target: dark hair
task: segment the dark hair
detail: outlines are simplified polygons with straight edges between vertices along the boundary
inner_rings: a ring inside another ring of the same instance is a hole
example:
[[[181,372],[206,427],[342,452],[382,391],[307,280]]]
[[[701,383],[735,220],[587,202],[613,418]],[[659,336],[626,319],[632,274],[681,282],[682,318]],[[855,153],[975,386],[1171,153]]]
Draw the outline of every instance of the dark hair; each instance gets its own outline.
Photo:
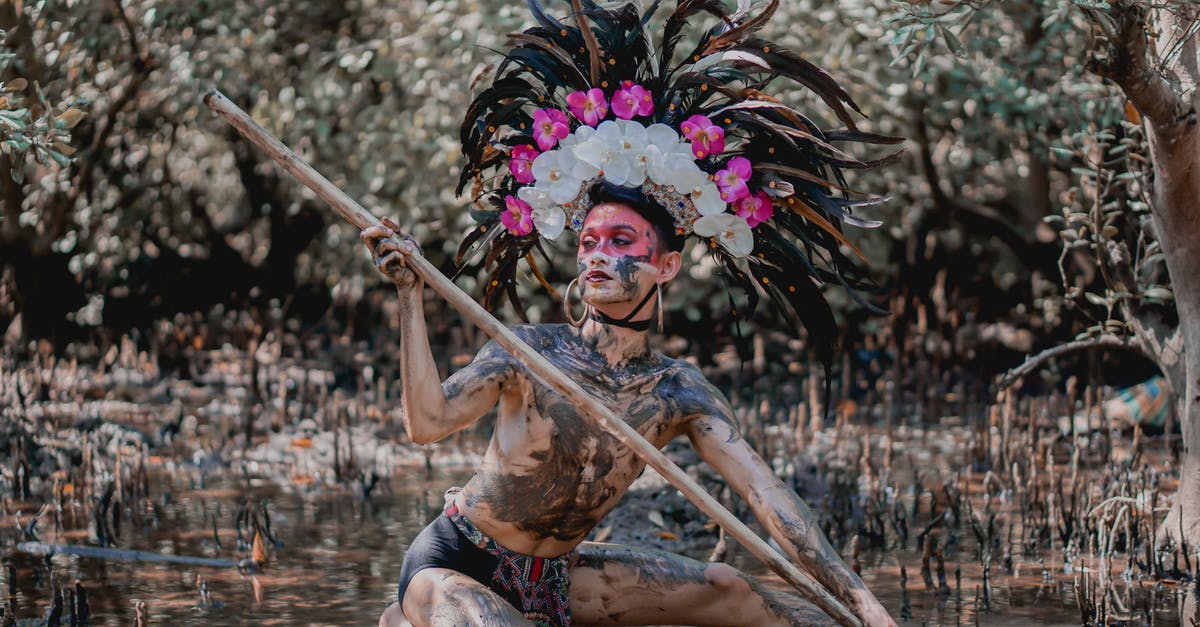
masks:
[[[605,180],[601,180],[592,185],[588,193],[593,207],[598,204],[605,202],[617,203],[627,205],[644,218],[655,228],[659,241],[672,251],[678,252],[682,250],[685,242],[685,236],[677,232],[674,219],[661,204],[638,188],[615,185]]]

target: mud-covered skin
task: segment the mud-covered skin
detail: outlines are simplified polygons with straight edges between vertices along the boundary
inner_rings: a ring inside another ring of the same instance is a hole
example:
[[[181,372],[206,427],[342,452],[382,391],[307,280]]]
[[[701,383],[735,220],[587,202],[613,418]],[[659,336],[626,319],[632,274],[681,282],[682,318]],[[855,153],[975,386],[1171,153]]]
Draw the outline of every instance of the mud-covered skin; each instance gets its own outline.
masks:
[[[719,625],[742,624],[763,627],[774,625],[832,625],[837,624],[818,609],[789,594],[767,588],[754,579],[722,563],[706,563],[658,550],[584,541],[572,554],[571,573],[573,584],[571,602],[573,616],[578,623],[593,625],[680,624],[695,625]]]
[[[647,285],[646,278],[654,276],[658,270],[655,264],[660,261],[660,246],[652,227],[636,212],[622,205],[602,202],[590,211],[580,232],[577,254],[581,296],[596,306],[639,302],[653,284]],[[611,277],[613,285],[590,282],[587,274],[589,270],[601,270]]]
[[[435,568],[423,571],[422,578],[428,582],[435,581],[435,586],[447,594],[430,595],[430,612],[427,624],[438,627],[533,627],[533,623],[527,619],[511,605],[489,588],[465,575],[444,569]],[[379,624],[398,627],[407,623],[403,615],[389,617],[385,614],[388,619]],[[412,621],[418,625],[426,624],[424,620]]]
[[[538,383],[519,364],[510,360],[487,359],[476,376],[504,377],[496,429],[481,467],[463,489],[466,515],[488,533],[507,536],[510,528],[519,532],[546,557],[562,554],[579,542],[616,503],[644,467],[644,463],[558,393]],[[659,448],[681,433],[685,422],[694,416],[720,412],[696,367],[652,353],[635,356],[610,365],[601,349],[608,340],[603,334],[591,339],[568,325],[532,325],[513,328],[515,333]],[[442,388],[448,397],[457,388],[453,376]],[[483,351],[489,354],[498,349],[491,343]]]
[[[406,431],[415,443],[434,442],[469,426],[495,407],[497,423],[482,464],[457,498],[460,510],[485,533],[514,552],[549,557],[569,553],[617,502],[644,465],[575,407],[532,376],[496,343],[486,344],[472,363],[441,384],[427,338],[419,283],[405,274],[403,256],[417,251],[410,242],[390,241],[391,231],[367,229],[362,236],[381,270],[397,283],[400,303],[402,414]],[[892,624],[884,609],[828,545],[800,498],[787,489],[740,435],[727,401],[692,365],[666,358],[650,350],[648,333],[588,320],[579,329],[558,324],[516,327],[519,336],[657,447],[685,433],[701,456],[749,503],[758,519],[791,559],[827,586],[870,625]],[[790,598],[769,593],[726,564],[702,565],[684,558],[624,546],[618,551],[588,553],[572,567],[571,603],[580,613],[580,623],[677,624],[671,617],[693,616],[687,624],[810,624],[792,611],[810,611]],[[657,250],[648,223],[629,208],[596,206],[585,221],[578,260],[584,300],[609,318],[647,318],[652,310],[636,311],[645,293],[673,279],[680,266],[679,252]],[[459,587],[420,572],[406,593],[403,611],[422,627],[436,610],[456,612]],[[460,608],[464,615],[484,617],[489,595],[459,595],[474,600]]]

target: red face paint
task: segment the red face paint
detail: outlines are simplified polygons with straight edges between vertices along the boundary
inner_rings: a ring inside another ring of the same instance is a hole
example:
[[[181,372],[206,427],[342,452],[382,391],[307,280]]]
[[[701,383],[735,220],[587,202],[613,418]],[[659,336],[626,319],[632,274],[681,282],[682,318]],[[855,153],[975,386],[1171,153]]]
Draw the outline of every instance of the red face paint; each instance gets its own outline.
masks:
[[[656,265],[659,258],[657,237],[652,224],[628,206],[616,203],[599,203],[589,213],[580,232],[577,256],[581,292],[592,305],[623,303],[640,300],[652,287],[658,272]]]
[[[658,258],[657,243],[653,226],[643,217],[632,209],[622,204],[610,203],[602,203],[595,206],[588,214],[580,233],[577,259],[583,266],[586,257],[598,252],[615,259],[628,256],[636,258],[641,262],[654,263]]]

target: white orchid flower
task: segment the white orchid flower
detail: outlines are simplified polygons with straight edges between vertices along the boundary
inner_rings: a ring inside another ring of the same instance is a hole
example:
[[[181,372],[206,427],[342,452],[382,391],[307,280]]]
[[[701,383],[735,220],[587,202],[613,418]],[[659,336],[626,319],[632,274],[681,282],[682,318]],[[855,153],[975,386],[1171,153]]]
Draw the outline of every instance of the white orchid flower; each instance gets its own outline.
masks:
[[[599,125],[609,131],[603,133],[599,130],[589,139],[574,146],[573,151],[576,158],[594,168],[599,172],[603,172],[605,179],[616,185],[628,185],[633,168],[630,158],[620,152],[620,145],[613,141],[609,141],[615,131],[615,123],[607,121]]]
[[[589,126],[583,125],[566,137],[559,141],[559,148],[568,151],[578,144],[590,139],[595,132],[594,128]]]
[[[707,176],[695,163],[688,148],[685,156],[675,152],[675,146],[665,146],[652,145],[647,147],[645,159],[647,175],[654,183],[672,187],[681,193],[687,193],[707,180]]]
[[[529,204],[534,211],[541,209],[547,209],[556,205],[555,201],[551,198],[548,192],[544,189],[539,188],[535,186],[526,186],[518,189],[517,194],[518,198]]]
[[[605,121],[597,129],[595,136],[615,151],[617,157],[629,166],[629,171],[624,177],[624,183],[618,183],[632,186],[637,186],[643,183],[646,177],[644,156],[648,143],[646,128],[640,123],[628,120]],[[607,179],[608,169],[605,169]]]
[[[645,128],[648,143],[660,147],[666,147],[680,142],[680,137],[674,129],[667,125],[660,123],[655,123]]]
[[[561,204],[573,200],[579,192],[583,179],[576,175],[574,171],[576,160],[566,153],[560,150],[552,150],[543,153],[536,158],[532,165],[532,170],[537,182],[536,186],[548,193],[555,203]]]
[[[588,180],[600,174],[602,166],[598,166],[580,158],[572,153],[573,164],[571,172],[574,177],[578,178],[582,181]]]
[[[558,238],[564,232],[566,221],[566,215],[562,208],[558,206],[553,206],[546,208],[536,208],[532,210],[531,215],[532,221],[537,230],[543,237],[553,240]]]
[[[701,237],[715,237],[720,245],[730,254],[736,257],[745,257],[752,252],[754,244],[753,233],[746,220],[736,215],[725,213],[702,216],[695,222],[693,228],[695,234]]]
[[[706,177],[703,182],[693,187],[688,195],[701,216],[714,216],[725,211],[727,204],[721,197],[718,186]]]
[[[662,185],[666,185],[670,175],[667,165],[668,161],[666,154],[659,145],[652,143],[647,145],[640,159],[646,170],[647,176],[655,183]]]
[[[570,135],[559,142],[560,150],[571,159],[571,166],[569,170],[573,177],[585,181],[599,174],[601,168],[579,158],[575,151],[575,147],[588,142],[594,137],[596,129],[585,125],[580,127]]]

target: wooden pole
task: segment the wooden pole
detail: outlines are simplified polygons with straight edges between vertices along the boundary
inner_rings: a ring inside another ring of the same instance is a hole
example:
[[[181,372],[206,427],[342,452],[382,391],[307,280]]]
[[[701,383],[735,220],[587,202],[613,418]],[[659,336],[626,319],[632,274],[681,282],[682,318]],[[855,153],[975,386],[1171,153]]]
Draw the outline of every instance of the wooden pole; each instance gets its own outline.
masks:
[[[505,349],[541,381],[563,395],[665,478],[701,510],[774,571],[794,586],[809,600],[846,627],[859,627],[862,623],[831,593],[788,561],[724,508],[699,485],[631,427],[592,397],[506,327],[420,255],[409,255],[406,263],[429,287]],[[377,218],[330,182],[214,88],[204,94],[203,101],[247,139],[262,149],[282,168],[312,190],[348,222],[360,229],[381,224]]]

